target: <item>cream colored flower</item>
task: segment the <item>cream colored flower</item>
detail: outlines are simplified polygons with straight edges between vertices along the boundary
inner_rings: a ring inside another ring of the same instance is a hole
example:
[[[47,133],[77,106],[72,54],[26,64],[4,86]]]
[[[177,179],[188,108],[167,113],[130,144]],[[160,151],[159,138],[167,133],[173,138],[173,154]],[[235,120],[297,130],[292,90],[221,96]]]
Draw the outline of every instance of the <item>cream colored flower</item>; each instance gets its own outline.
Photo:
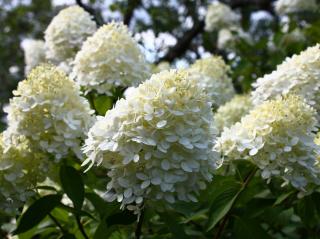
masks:
[[[111,94],[112,87],[123,86],[121,87],[136,86],[141,82],[148,78],[150,69],[147,63],[137,42],[133,39],[126,26],[121,23],[113,22],[103,26],[91,37],[85,42],[81,50],[76,56],[72,76],[79,85],[84,87],[88,91],[94,90],[103,94]]]
[[[23,41],[23,43],[22,47],[24,51],[25,67],[25,74],[28,74],[33,68],[46,61],[45,55],[45,51],[44,42],[40,40],[30,39],[28,39]]]
[[[252,106],[250,95],[235,95],[230,101],[223,105],[219,107],[217,111],[214,116],[214,118],[215,124],[220,131],[221,132],[225,127],[229,127],[237,122],[239,122],[244,115],[245,115],[251,110]]]
[[[218,30],[223,28],[227,28],[231,26],[238,25],[239,19],[240,21],[240,17],[238,14],[231,10],[231,9],[228,5],[215,1],[208,8],[207,13],[205,19],[205,30],[207,31],[211,31]]]
[[[260,78],[252,85],[255,89],[252,93],[252,100],[254,105],[261,104],[263,101],[275,98],[282,95],[293,94],[299,95],[306,99],[308,103],[316,108],[319,114],[320,106],[320,90],[319,92],[320,84],[320,45],[318,44],[315,46],[311,47],[297,55],[292,56],[291,58],[287,58],[284,62],[277,66],[277,69],[271,73]]]
[[[48,160],[48,155],[38,152],[37,153],[33,152],[30,146],[30,142],[24,137],[19,137],[14,140],[17,146],[5,145],[2,134],[0,134],[0,185],[1,183],[0,192],[0,213],[10,214],[14,214],[18,212],[18,210],[30,197],[36,195],[34,190],[38,183],[44,181],[48,177],[53,176],[57,170],[52,161]]]
[[[217,45],[218,49],[223,49],[227,50],[234,49],[237,41],[240,41],[240,39],[248,43],[250,43],[253,41],[252,40],[249,34],[243,31],[241,28],[237,27],[230,27],[229,29],[225,28],[221,29],[218,33]]]
[[[298,189],[303,191],[307,190],[309,184],[320,184],[319,171],[317,157],[320,151],[320,147],[314,143],[315,134],[313,133],[316,129],[316,113],[314,109],[297,96],[289,96],[282,99],[278,99],[265,102],[254,109],[240,121],[229,128],[225,128],[217,142],[215,147],[226,156],[229,160],[242,159],[250,159],[260,168],[262,177],[269,180],[274,176],[281,176],[285,181],[285,183],[290,183]]]
[[[88,157],[84,164],[100,164],[109,169],[108,175],[111,179],[107,186],[106,198],[111,201],[116,200],[122,203],[122,207],[126,207],[131,210],[138,210],[144,203],[151,204],[155,207],[161,207],[165,202],[172,203],[178,200],[187,201],[196,201],[196,196],[199,190],[206,187],[206,183],[212,179],[212,171],[218,166],[219,156],[212,149],[215,138],[215,129],[213,125],[213,117],[210,100],[198,85],[196,81],[189,77],[185,71],[178,71],[170,70],[155,74],[147,81],[141,84],[130,93],[127,98],[119,100],[114,108],[106,113],[106,117],[100,117],[96,123],[89,132],[89,136],[85,143],[84,151]]]
[[[81,157],[80,144],[86,133],[93,122],[92,112],[86,99],[80,96],[80,89],[60,70],[50,65],[40,65],[31,71],[26,80],[19,83],[18,88],[14,93],[14,97],[10,100],[10,104],[7,108],[9,129],[11,135],[24,135],[37,147],[55,155],[57,159],[67,155],[71,150],[79,157]]]
[[[210,97],[214,108],[216,108],[228,101],[233,97],[235,93],[232,82],[231,78],[229,76],[230,71],[230,67],[226,64],[220,56],[213,56],[198,60],[188,69],[190,77],[194,79],[200,86]]]
[[[158,73],[162,71],[169,70],[171,69],[170,63],[166,61],[162,61],[164,62],[160,62],[159,64],[155,65],[152,66],[152,73]]]
[[[280,15],[284,15],[292,13],[300,12],[301,11],[313,11],[317,9],[317,5],[316,0],[277,0],[275,4],[275,8],[276,12]]]
[[[46,52],[47,58],[53,62],[54,64],[58,64],[65,61],[70,61],[74,58],[76,54],[80,49],[84,41],[96,31],[96,25],[91,16],[85,10],[78,6],[71,6],[60,11],[58,15],[54,17],[45,32],[45,38]]]

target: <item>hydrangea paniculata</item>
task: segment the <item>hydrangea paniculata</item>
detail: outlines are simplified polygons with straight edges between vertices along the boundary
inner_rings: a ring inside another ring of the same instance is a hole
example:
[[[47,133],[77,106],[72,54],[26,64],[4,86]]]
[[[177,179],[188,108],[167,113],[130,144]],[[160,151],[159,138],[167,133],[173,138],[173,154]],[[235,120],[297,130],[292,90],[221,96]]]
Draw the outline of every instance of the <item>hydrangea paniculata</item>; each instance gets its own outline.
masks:
[[[79,85],[85,88],[87,92],[94,90],[102,94],[110,94],[113,87],[122,86],[120,87],[136,86],[144,80],[148,78],[149,74],[150,68],[142,52],[137,43],[133,38],[124,24],[112,22],[99,28],[97,32],[84,43],[82,49],[76,54],[72,76]]]
[[[273,176],[280,176],[285,180],[285,184],[290,183],[296,188],[302,191],[306,191],[309,185],[320,183],[318,162],[317,157],[320,151],[320,147],[314,143],[316,125],[317,123],[315,110],[302,99],[298,96],[289,95],[283,98],[267,101],[252,110],[237,123],[229,128],[225,128],[221,135],[218,139],[215,148],[224,154],[229,160],[240,159],[251,159],[261,170],[261,174],[262,178],[270,180]]]
[[[206,15],[205,20],[205,30],[207,31],[211,31],[218,30],[222,28],[228,28],[231,26],[237,25],[240,19],[240,15],[236,13],[227,5],[226,4],[216,1],[209,5]]]
[[[45,36],[46,54],[48,59],[52,61],[52,63],[57,64],[66,61],[72,60],[80,49],[84,41],[95,32],[97,28],[95,23],[89,13],[85,11],[85,10],[78,6],[71,6],[60,11],[57,16],[54,17],[45,32]]]
[[[196,61],[188,70],[190,74],[190,78],[194,78],[194,79],[204,90],[210,97],[214,108],[216,108],[230,100],[234,96],[235,92],[232,82],[231,78],[229,76],[230,68],[224,61],[221,57],[217,56],[213,56],[205,58]]]
[[[230,101],[219,107],[217,111],[214,115],[215,124],[220,131],[221,132],[225,127],[229,127],[237,122],[239,122],[241,118],[245,115],[251,110],[252,106],[250,95],[235,95]]]
[[[44,181],[48,177],[53,176],[56,171],[56,168],[53,164],[53,162],[48,160],[48,156],[43,153],[32,151],[29,141],[24,137],[19,137],[14,140],[17,146],[6,145],[2,134],[0,134],[0,181],[1,185],[0,192],[0,214],[2,212],[6,214],[14,214],[18,212],[18,208],[22,206],[31,196],[35,195],[34,189],[38,183]]]
[[[197,201],[196,196],[199,190],[206,187],[206,183],[212,179],[212,172],[220,162],[219,155],[213,149],[216,131],[213,122],[213,116],[210,99],[193,79],[184,71],[170,70],[155,74],[148,80],[141,84],[136,88],[124,99],[119,100],[114,108],[107,112],[106,116],[99,118],[89,132],[89,136],[85,144],[84,151],[88,157],[84,164],[100,164],[109,169],[108,175],[111,179],[107,186],[106,198],[111,201],[116,200],[122,203],[122,207],[126,207],[131,210],[138,210],[145,203],[155,203],[156,207],[177,201]]]
[[[88,102],[85,98],[80,96],[80,89],[75,83],[66,76],[64,72],[51,65],[45,64],[34,68],[28,76],[26,80],[20,82],[17,90],[13,92],[14,96],[10,101],[10,105],[5,109],[8,114],[8,122],[10,134],[23,135],[39,148],[53,154],[59,159],[68,154],[71,149],[78,157],[81,157],[80,143],[93,123],[92,111]]]
[[[45,46],[44,41],[40,40],[28,39],[23,41],[22,47],[24,51],[25,67],[25,74],[28,74],[33,68],[46,61],[45,52]]]
[[[317,9],[317,5],[316,0],[277,0],[275,3],[275,8],[276,12],[280,15],[284,15],[298,12],[303,11],[315,11],[313,10]]]
[[[290,58],[287,58],[284,62],[277,66],[277,69],[271,73],[260,78],[252,85],[255,89],[252,93],[252,101],[255,106],[267,100],[272,99],[282,95],[295,94],[299,95],[307,100],[308,104],[314,106],[319,114],[320,106],[320,46],[318,43],[316,46],[310,47],[298,55],[295,55]]]

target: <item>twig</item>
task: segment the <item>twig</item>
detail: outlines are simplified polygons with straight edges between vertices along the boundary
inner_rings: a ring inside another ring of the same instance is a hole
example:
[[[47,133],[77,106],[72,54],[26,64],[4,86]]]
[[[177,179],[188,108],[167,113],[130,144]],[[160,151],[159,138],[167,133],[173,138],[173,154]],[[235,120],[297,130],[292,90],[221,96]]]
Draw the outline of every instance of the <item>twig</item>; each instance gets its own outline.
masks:
[[[157,63],[164,61],[172,62],[175,58],[182,56],[189,48],[190,45],[192,41],[196,36],[204,31],[204,27],[205,25],[204,21],[198,21],[200,22],[195,22],[195,23],[191,29],[184,33],[182,37],[178,39],[176,45],[175,45],[169,49],[166,55],[158,60]]]
[[[75,215],[78,227],[81,233],[85,239],[89,239],[88,235],[86,233],[80,220],[80,217],[77,215]]]
[[[137,227],[135,233],[135,239],[140,239],[142,230],[142,226],[144,218],[144,209],[143,211],[142,209],[141,214],[138,220]]]
[[[128,2],[128,8],[127,8],[125,13],[123,19],[124,24],[129,26],[130,23],[133,16],[134,10],[141,4],[141,0],[131,0],[129,1]]]
[[[103,25],[103,21],[101,17],[102,16],[98,16],[97,12],[91,7],[83,3],[82,0],[76,0],[77,5],[79,5],[81,7],[91,15],[98,26],[99,26]]]

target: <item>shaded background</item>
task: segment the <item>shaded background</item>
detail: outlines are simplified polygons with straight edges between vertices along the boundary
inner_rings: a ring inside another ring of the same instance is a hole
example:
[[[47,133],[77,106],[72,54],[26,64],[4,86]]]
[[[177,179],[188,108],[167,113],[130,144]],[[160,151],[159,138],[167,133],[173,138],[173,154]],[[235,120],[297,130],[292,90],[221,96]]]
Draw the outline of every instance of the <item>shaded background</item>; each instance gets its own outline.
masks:
[[[252,82],[258,77],[273,70],[284,58],[298,52],[319,41],[320,37],[320,29],[319,10],[311,14],[301,14],[293,16],[287,26],[287,32],[283,33],[283,26],[288,19],[280,19],[275,14],[273,8],[274,1],[268,0],[228,0],[220,1],[228,4],[236,11],[242,14],[241,26],[244,30],[250,33],[253,40],[252,44],[239,40],[234,50],[220,50],[216,48],[217,32],[204,32],[204,17],[208,4],[213,1],[205,0],[171,0],[167,1],[155,0],[132,0],[128,1],[110,0],[16,0],[0,0],[0,107],[2,108],[8,101],[19,80],[24,79],[24,60],[21,45],[23,39],[30,38],[43,39],[43,33],[53,16],[66,5],[79,4],[92,14],[100,25],[114,20],[121,21],[128,25],[134,36],[144,48],[148,61],[153,62],[170,61],[174,66],[183,67],[197,59],[210,53],[222,55],[232,67],[234,84],[238,91],[248,91]],[[293,41],[286,35],[298,27],[302,28],[305,39],[301,41]],[[0,130],[5,126],[2,119]],[[3,113],[0,109],[0,117],[3,118]]]

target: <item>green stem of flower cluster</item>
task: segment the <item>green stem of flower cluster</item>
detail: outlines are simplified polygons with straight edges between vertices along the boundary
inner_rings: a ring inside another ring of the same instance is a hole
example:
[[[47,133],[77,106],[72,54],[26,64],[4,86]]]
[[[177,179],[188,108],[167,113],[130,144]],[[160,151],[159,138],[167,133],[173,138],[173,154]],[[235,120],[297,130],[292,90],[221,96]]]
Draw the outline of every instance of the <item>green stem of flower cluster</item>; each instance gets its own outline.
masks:
[[[135,233],[135,237],[136,239],[140,239],[142,231],[142,226],[144,218],[144,210],[142,210],[140,216],[138,220],[137,227]]]

